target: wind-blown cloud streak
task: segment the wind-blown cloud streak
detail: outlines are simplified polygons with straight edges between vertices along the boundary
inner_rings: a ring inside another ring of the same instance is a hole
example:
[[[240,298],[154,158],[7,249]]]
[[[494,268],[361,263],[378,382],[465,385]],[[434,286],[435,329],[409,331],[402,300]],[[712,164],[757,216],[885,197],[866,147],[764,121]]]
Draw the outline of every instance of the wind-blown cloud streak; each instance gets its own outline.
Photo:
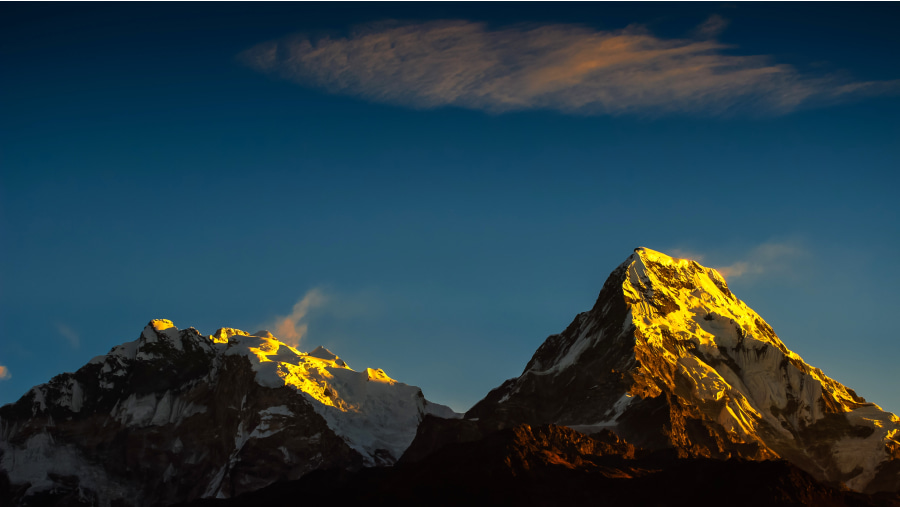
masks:
[[[751,250],[744,259],[725,266],[716,266],[715,269],[728,280],[739,278],[747,278],[766,274],[781,273],[790,268],[790,264],[799,257],[805,254],[805,250],[798,246],[788,243],[769,242],[758,246]]]
[[[308,291],[301,300],[296,303],[293,307],[290,315],[278,317],[274,324],[274,335],[283,342],[294,347],[298,347],[300,342],[307,333],[308,325],[305,321],[310,309],[322,306],[327,300],[322,290],[315,288]]]
[[[80,337],[77,333],[67,326],[63,324],[57,324],[57,329],[60,334],[69,344],[73,348],[78,348],[80,345]]]
[[[499,113],[518,110],[541,109],[580,114],[657,114],[678,113],[727,114],[739,112],[782,114],[805,105],[898,91],[900,81],[853,82],[832,77],[803,75],[792,66],[774,63],[764,56],[738,56],[724,53],[731,48],[712,39],[728,22],[715,16],[700,26],[691,39],[663,39],[637,26],[606,32],[577,25],[556,24],[489,29],[482,23],[463,21],[437,21],[417,24],[369,26],[343,38],[295,36],[263,43],[241,53],[238,58],[252,68],[332,93],[356,96],[376,102],[424,109],[453,106]]]
[[[739,278],[750,279],[762,276],[783,276],[796,268],[798,260],[808,256],[808,251],[797,242],[785,241],[769,241],[758,245],[746,251],[739,259],[725,265],[712,263],[712,267],[728,280],[733,280]],[[676,258],[690,259],[702,264],[707,255],[696,251],[677,248],[672,248],[666,251]]]

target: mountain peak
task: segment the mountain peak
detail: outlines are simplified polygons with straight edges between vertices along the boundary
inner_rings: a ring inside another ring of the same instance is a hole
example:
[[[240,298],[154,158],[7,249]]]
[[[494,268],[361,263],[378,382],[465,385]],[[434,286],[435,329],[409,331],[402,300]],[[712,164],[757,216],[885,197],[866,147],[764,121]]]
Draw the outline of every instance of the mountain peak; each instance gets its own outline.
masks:
[[[281,480],[296,478],[313,470],[390,464],[400,457],[415,436],[418,425],[426,414],[457,415],[448,407],[429,402],[418,387],[393,380],[379,368],[356,372],[323,346],[306,355],[267,332],[248,333],[234,328],[221,328],[208,337],[191,328],[179,330],[169,319],[150,320],[136,340],[117,345],[108,354],[96,357],[74,373],[65,373],[33,388],[15,403],[0,407],[0,504],[6,505],[9,490],[22,497],[73,498],[78,505],[165,505],[200,497],[230,497]],[[48,500],[11,502],[15,505],[55,503]]]
[[[644,247],[638,247],[624,264],[629,264],[635,261],[640,261],[639,272],[644,273],[649,270],[656,274],[656,278],[664,283],[678,282],[677,278],[690,278],[695,274],[701,274],[706,278],[711,279],[718,289],[724,293],[727,289],[727,283],[725,279],[716,269],[703,266],[694,259],[673,257],[661,252]],[[726,294],[731,295],[730,290]]]
[[[153,327],[156,331],[161,331],[175,327],[172,321],[165,319],[154,319],[147,325]]]
[[[673,257],[661,252],[642,246],[634,249],[634,253],[639,257],[653,262],[670,264],[688,260],[686,259],[681,259]]]
[[[158,336],[163,335],[177,334],[179,330],[173,323],[173,322],[167,319],[153,319],[146,325],[142,334],[144,337],[152,341]]]
[[[318,346],[317,348],[307,354],[310,356],[330,360],[334,360],[338,359],[338,356],[323,346]]]
[[[228,343],[230,337],[237,336],[249,336],[249,334],[244,331],[238,329],[230,328],[218,328],[210,337],[211,340],[216,343]]]
[[[589,432],[611,427],[636,444],[652,448],[675,447],[682,455],[726,458],[787,459],[823,480],[842,481],[855,490],[897,490],[900,485],[900,421],[808,364],[785,346],[771,327],[756,313],[730,291],[720,273],[691,260],[676,258],[641,246],[608,277],[592,310],[579,314],[563,333],[551,336],[539,347],[520,377],[505,382],[467,412],[467,417],[498,419],[504,424],[558,424]]]
[[[636,258],[639,259],[646,265],[651,264],[659,266],[676,267],[674,268],[689,269],[711,271],[715,271],[714,269],[704,267],[694,260],[689,258],[684,258],[674,257],[659,251],[654,250],[644,247],[639,247],[634,250],[635,253],[628,259]]]

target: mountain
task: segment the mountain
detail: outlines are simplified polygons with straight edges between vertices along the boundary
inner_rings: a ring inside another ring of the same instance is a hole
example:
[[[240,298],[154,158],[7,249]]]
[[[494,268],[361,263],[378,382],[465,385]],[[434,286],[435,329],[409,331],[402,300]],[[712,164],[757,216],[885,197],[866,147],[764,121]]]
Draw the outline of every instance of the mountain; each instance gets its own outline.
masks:
[[[588,436],[566,427],[551,425],[518,425],[493,432],[476,441],[450,444],[419,460],[409,462],[406,456],[393,467],[363,469],[356,471],[315,471],[296,481],[281,482],[260,490],[224,500],[205,499],[188,503],[185,507],[235,507],[286,504],[301,499],[307,504],[334,503],[337,491],[342,504],[408,506],[454,506],[472,504],[499,506],[560,506],[606,504],[612,505],[721,506],[799,505],[900,507],[900,495],[867,495],[820,483],[808,474],[785,461],[749,461],[734,459],[723,461],[706,458],[678,458],[671,450],[640,454],[635,448],[608,431]],[[454,420],[451,425],[473,426],[478,422]]]
[[[675,448],[681,457],[740,458],[752,460],[785,459],[823,482],[844,483],[853,490],[869,493],[900,490],[900,420],[808,364],[783,344],[769,325],[734,295],[718,271],[645,248],[640,248],[609,275],[592,310],[579,314],[564,332],[545,339],[519,377],[506,381],[468,411],[464,418],[479,420],[480,424],[498,428],[524,423],[565,425],[588,434],[608,428],[638,447],[649,449]],[[457,436],[434,437],[435,429],[423,427],[419,430],[436,443],[462,440]],[[420,454],[427,454],[428,445],[414,444]]]
[[[447,407],[427,402],[420,389],[393,380],[380,370],[355,371],[324,347],[303,354],[264,331],[251,334],[226,327],[207,337],[193,329],[179,330],[168,320],[152,320],[139,338],[31,390],[15,403],[0,407],[0,505],[242,505],[310,501],[453,505],[478,498],[499,505],[557,505],[593,502],[690,505],[735,504],[900,505],[900,420],[808,364],[785,346],[766,322],[736,297],[716,270],[639,247],[606,281],[592,310],[578,315],[563,333],[546,338],[520,375],[495,388],[461,418]]]
[[[398,382],[379,369],[353,370],[336,355],[321,347],[304,354],[264,331],[253,334],[225,327],[206,337],[193,328],[179,330],[168,320],[151,320],[137,340],[114,347],[108,354],[96,357],[76,372],[58,375],[48,383],[34,387],[17,402],[0,407],[0,498],[19,505],[161,505],[203,497],[226,498],[282,480],[295,479],[319,468],[353,469],[394,463],[413,440],[418,424],[427,413],[449,418],[457,416],[450,408],[427,401],[419,388]]]

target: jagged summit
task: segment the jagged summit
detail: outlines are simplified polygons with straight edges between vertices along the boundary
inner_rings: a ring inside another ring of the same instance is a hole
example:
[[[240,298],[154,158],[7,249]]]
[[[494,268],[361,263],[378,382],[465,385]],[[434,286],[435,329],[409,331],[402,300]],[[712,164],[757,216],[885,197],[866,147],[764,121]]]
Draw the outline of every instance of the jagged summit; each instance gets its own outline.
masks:
[[[458,417],[450,408],[427,401],[419,388],[390,379],[381,369],[354,370],[323,346],[305,354],[267,332],[250,333],[225,327],[206,337],[193,328],[179,330],[170,320],[154,319],[146,325],[137,340],[117,345],[107,355],[97,356],[75,373],[66,373],[32,389],[15,403],[0,407],[0,485],[11,484],[14,504],[165,505],[194,498],[229,497],[322,468],[355,469],[362,466],[391,464],[399,458],[413,438],[425,414]],[[0,504],[8,501],[0,487]]]
[[[662,252],[645,247],[639,246],[633,250],[634,253],[625,261],[628,262],[637,259],[652,263],[660,264],[685,266],[693,263],[699,265],[695,260],[684,258],[672,257]]]
[[[562,424],[587,432],[610,427],[631,442],[649,448],[675,447],[682,455],[725,458],[735,456],[753,459],[785,458],[821,479],[844,482],[856,491],[900,490],[900,420],[807,364],[785,346],[769,325],[730,291],[722,275],[689,259],[680,259],[640,246],[608,277],[592,310],[579,314],[563,333],[548,337],[527,364],[521,376],[508,381],[490,393],[467,413],[466,418],[492,419],[507,424]]]
[[[175,327],[172,321],[167,319],[152,319],[148,324],[149,327],[151,327],[157,331],[161,331]]]
[[[209,338],[213,341],[217,343],[228,343],[228,339],[232,336],[238,335],[239,336],[249,336],[249,334],[241,330],[232,328],[220,328],[214,332]]]
[[[322,346],[318,346],[317,348],[307,354],[313,357],[335,361],[340,361],[337,355],[332,352],[326,348]]]
[[[642,246],[640,246],[633,249],[635,254],[642,258],[645,258],[654,262],[663,263],[663,262],[670,263],[675,263],[679,261],[684,261],[693,262],[688,259],[678,258],[670,256],[659,251]]]

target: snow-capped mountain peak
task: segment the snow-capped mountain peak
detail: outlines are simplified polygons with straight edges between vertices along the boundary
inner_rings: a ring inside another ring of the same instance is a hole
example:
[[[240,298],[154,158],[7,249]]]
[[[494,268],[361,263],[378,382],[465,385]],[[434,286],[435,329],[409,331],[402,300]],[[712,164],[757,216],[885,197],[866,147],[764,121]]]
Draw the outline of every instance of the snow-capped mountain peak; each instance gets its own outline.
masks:
[[[469,411],[466,417],[493,418],[511,423],[560,424],[589,432],[611,427],[630,441],[646,447],[676,447],[683,455],[718,457],[739,456],[752,459],[785,458],[824,480],[841,481],[857,491],[897,490],[900,486],[900,420],[804,362],[800,356],[789,350],[765,321],[731,292],[721,274],[692,260],[675,258],[641,246],[609,276],[592,310],[579,314],[563,333],[549,337],[535,353],[520,377],[505,382]]]
[[[206,337],[193,328],[179,330],[170,320],[155,319],[146,326],[136,340],[118,345],[105,355],[98,356],[76,372],[59,375],[46,384],[36,386],[14,404],[0,407],[0,470],[25,498],[33,495],[72,496],[83,502],[107,505],[126,499],[129,504],[166,503],[200,497],[230,496],[320,468],[344,468],[393,463],[411,442],[424,415],[459,416],[447,407],[426,401],[420,389],[394,380],[378,368],[356,371],[323,346],[305,354],[265,331],[252,334],[225,327]]]
[[[329,350],[322,346],[320,346],[308,353],[310,356],[333,361],[337,362],[339,359],[337,355],[333,353]]]

